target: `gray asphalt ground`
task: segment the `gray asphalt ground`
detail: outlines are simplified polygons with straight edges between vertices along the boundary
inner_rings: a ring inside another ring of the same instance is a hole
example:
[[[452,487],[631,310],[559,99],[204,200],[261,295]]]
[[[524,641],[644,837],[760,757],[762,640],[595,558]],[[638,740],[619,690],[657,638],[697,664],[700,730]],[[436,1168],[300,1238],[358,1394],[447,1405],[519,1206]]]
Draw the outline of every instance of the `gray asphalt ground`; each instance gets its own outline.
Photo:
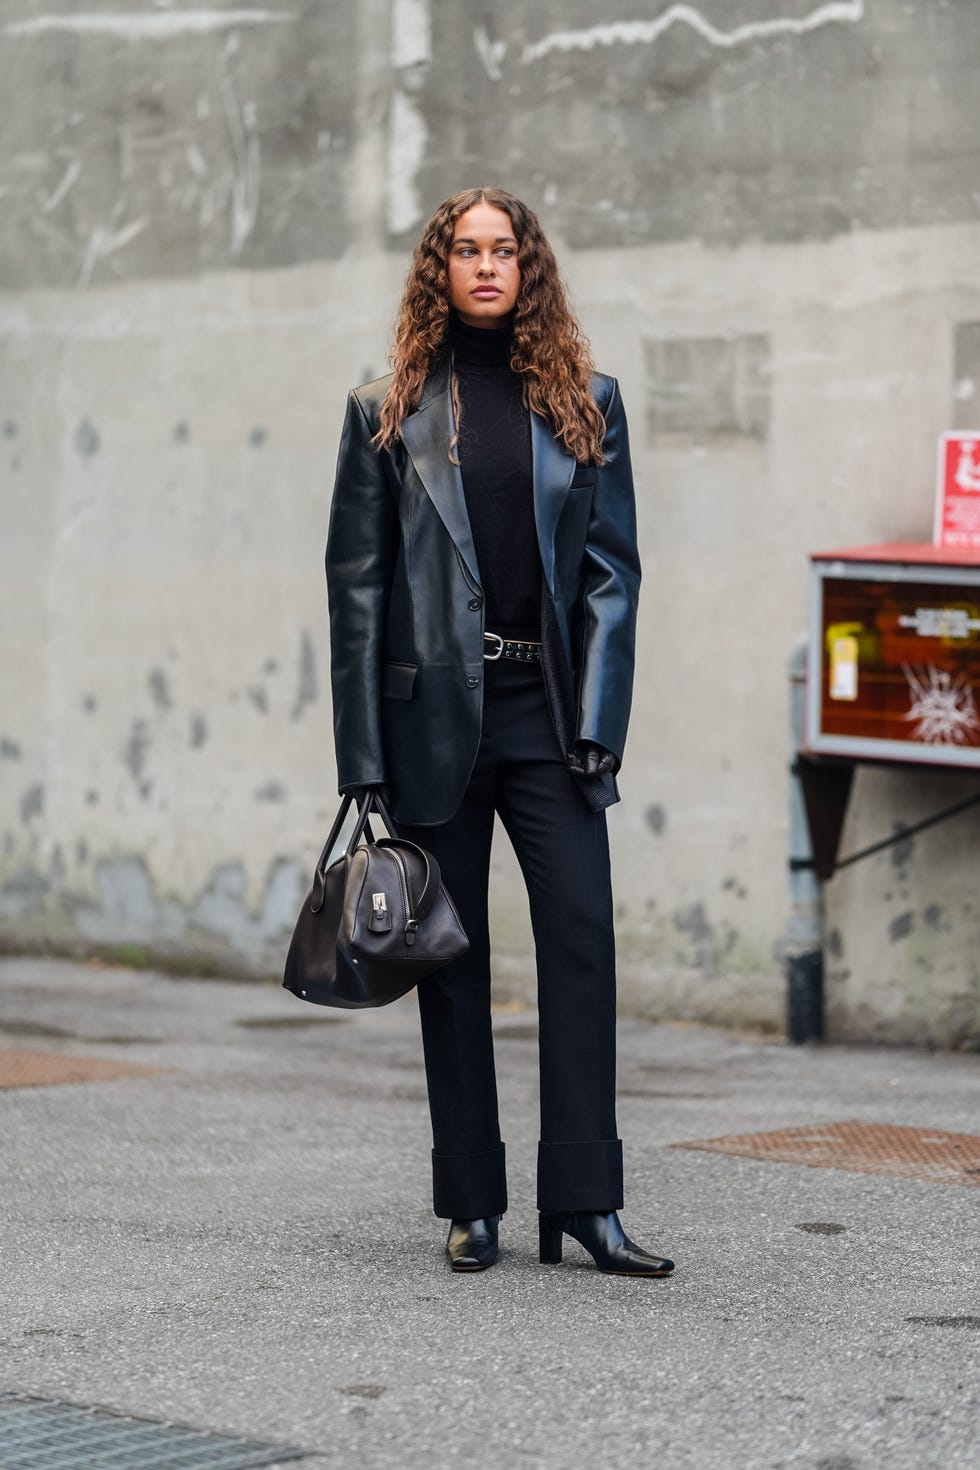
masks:
[[[119,969],[13,957],[0,962],[0,1045],[158,1064],[168,1070],[152,1077],[2,1091],[0,1387],[307,1448],[306,1467],[611,1466],[737,1470],[974,1467],[978,1465],[978,1281],[980,1193],[970,1189],[672,1149],[671,1142],[850,1118],[980,1132],[980,1057],[852,1048],[794,1049],[777,1042],[685,1025],[620,1024],[620,1125],[627,1161],[626,1227],[642,1243],[677,1259],[671,1281],[605,1277],[571,1241],[561,1267],[537,1264],[533,1177],[538,1127],[534,1013],[502,1012],[495,1019],[501,1104],[512,1186],[499,1264],[481,1275],[452,1276],[442,1256],[446,1227],[430,1213],[428,1120],[414,996],[387,1010],[353,1016],[311,1008],[274,986],[180,979]],[[834,1235],[801,1230],[813,1222],[844,1226]]]

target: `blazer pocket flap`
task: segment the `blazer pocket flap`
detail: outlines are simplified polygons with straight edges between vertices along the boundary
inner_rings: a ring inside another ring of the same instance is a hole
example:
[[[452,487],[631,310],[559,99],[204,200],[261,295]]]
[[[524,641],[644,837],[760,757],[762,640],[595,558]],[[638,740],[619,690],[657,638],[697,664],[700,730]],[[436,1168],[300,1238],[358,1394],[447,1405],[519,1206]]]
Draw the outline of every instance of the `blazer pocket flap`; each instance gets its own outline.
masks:
[[[594,467],[588,466],[578,466],[573,475],[570,484],[571,489],[594,487],[596,480],[596,471]]]
[[[408,700],[412,698],[417,669],[417,665],[408,663],[388,661],[382,664],[381,677],[381,695],[385,697]]]

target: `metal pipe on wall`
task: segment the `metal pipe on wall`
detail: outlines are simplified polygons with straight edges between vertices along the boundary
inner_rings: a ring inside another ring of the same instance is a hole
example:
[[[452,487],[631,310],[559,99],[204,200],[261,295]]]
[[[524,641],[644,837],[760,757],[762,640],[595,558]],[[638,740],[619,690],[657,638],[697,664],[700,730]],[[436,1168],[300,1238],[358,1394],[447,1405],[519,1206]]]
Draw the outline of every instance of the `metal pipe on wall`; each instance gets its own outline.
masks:
[[[807,664],[807,640],[803,637],[793,650],[789,663],[791,755],[790,768],[788,865],[790,901],[784,948],[786,980],[786,1034],[789,1041],[797,1044],[824,1040],[824,937],[825,923],[823,886],[812,865],[801,866],[799,862],[812,863],[813,853],[799,769],[799,757],[805,743]]]

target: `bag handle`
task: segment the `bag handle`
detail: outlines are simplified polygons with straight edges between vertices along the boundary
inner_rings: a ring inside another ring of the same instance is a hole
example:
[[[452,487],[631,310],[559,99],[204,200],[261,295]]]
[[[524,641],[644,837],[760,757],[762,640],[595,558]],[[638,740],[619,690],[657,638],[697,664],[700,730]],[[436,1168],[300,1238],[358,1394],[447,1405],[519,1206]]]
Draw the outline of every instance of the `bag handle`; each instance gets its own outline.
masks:
[[[424,862],[425,876],[421,894],[415,902],[415,913],[420,920],[426,917],[436,900],[441,884],[441,872],[436,858],[422,846],[399,837],[396,826],[382,797],[376,792],[374,796],[374,806],[384,822],[390,835],[389,839],[381,838],[377,846],[403,845],[411,847]]]
[[[441,883],[441,872],[437,861],[434,856],[421,846],[403,838],[381,838],[376,845],[380,847],[396,847],[409,848],[424,862],[425,876],[420,896],[413,902],[415,917],[420,921],[428,915],[437,897]]]
[[[397,838],[398,834],[389,812],[388,807],[378,791],[373,792],[373,804],[374,808],[384,823],[388,831],[391,836]]]
[[[441,872],[435,857],[424,848],[399,837],[387,806],[377,790],[368,790],[359,803],[355,824],[347,843],[346,851],[349,855],[358,845],[363,835],[370,845],[409,845],[424,862],[425,877],[421,893],[414,906],[418,919],[423,919],[430,911],[441,887]],[[322,907],[325,897],[326,875],[329,861],[344,821],[353,802],[353,795],[348,791],[343,797],[341,805],[317,862],[311,896],[311,911],[316,914]],[[380,817],[391,835],[376,842],[368,819],[373,808]]]
[[[353,802],[353,793],[345,792],[341,805],[316,865],[311,897],[311,912],[318,913],[323,904],[325,896],[326,873],[331,855],[344,821]],[[347,852],[351,852],[359,843],[363,834],[372,845],[375,841],[368,819],[375,796],[369,791],[361,798],[354,827],[347,843]]]
[[[384,846],[399,845],[411,847],[423,861],[425,873],[421,894],[414,903],[414,910],[418,920],[425,918],[430,911],[437,897],[441,883],[441,872],[435,857],[423,847],[400,837],[387,805],[376,787],[369,795],[370,806],[380,817],[388,831],[389,838],[382,838],[376,843],[371,831],[369,821],[364,821],[364,834],[372,845]],[[353,848],[359,833],[356,827],[348,848]],[[362,820],[359,812],[358,826]]]

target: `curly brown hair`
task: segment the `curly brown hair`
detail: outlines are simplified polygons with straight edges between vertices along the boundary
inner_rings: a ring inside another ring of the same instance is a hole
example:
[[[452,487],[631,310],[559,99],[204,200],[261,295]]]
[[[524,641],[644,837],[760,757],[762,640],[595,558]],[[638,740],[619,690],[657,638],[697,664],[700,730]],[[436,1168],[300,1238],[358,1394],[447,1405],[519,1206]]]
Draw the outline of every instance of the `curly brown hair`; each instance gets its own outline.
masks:
[[[448,258],[458,217],[482,202],[507,213],[519,248],[520,286],[514,314],[512,368],[523,375],[527,406],[547,419],[560,442],[578,461],[601,464],[604,421],[592,395],[593,362],[588,345],[570,309],[555,257],[533,210],[510,193],[497,187],[480,187],[457,193],[442,203],[429,220],[414,251],[399,311],[391,359],[393,378],[381,409],[381,427],[374,441],[379,447],[391,448],[398,439],[401,423],[418,405],[427,376],[447,347],[449,332]],[[459,393],[454,372],[452,386],[457,432],[448,451],[452,459],[459,429]]]

